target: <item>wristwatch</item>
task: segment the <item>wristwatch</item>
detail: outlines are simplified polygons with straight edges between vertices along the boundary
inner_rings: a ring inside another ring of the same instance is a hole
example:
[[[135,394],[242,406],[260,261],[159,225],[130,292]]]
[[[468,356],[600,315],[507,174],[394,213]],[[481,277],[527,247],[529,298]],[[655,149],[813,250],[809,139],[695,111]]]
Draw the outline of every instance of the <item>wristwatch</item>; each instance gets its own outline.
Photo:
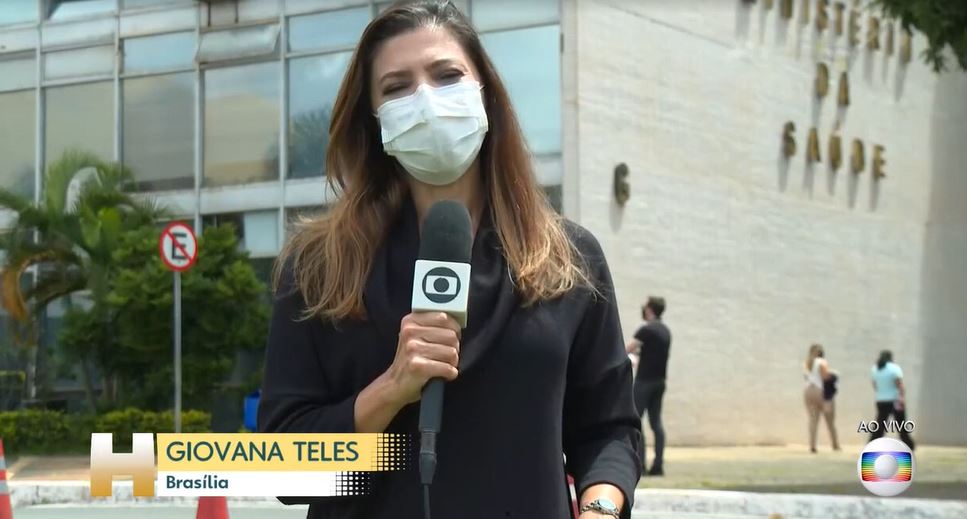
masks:
[[[608,498],[598,498],[581,507],[579,512],[583,513],[589,511],[593,511],[616,519],[620,519],[620,512],[616,504]]]

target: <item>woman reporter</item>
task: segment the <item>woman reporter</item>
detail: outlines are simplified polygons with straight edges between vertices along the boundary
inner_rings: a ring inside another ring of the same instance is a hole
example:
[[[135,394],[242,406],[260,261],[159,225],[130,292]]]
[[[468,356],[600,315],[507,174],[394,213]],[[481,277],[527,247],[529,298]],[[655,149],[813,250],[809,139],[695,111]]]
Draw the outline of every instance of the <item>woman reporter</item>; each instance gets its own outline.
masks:
[[[303,224],[284,250],[277,265],[275,305],[269,337],[259,423],[263,432],[416,432],[421,387],[432,377],[448,380],[432,502],[433,518],[471,517],[570,518],[565,471],[574,475],[582,507],[581,519],[630,516],[631,499],[640,474],[640,424],[633,405],[631,367],[624,351],[610,273],[598,243],[587,231],[558,217],[549,207],[535,179],[530,159],[506,90],[467,19],[450,2],[424,1],[395,5],[374,19],[364,31],[334,105],[326,173],[342,194],[327,213]],[[421,220],[435,201],[459,200],[469,209],[474,231],[467,328],[462,330],[452,317],[436,312],[409,312]],[[418,473],[409,471],[379,473],[368,497],[314,499],[308,517],[423,518],[423,505]]]

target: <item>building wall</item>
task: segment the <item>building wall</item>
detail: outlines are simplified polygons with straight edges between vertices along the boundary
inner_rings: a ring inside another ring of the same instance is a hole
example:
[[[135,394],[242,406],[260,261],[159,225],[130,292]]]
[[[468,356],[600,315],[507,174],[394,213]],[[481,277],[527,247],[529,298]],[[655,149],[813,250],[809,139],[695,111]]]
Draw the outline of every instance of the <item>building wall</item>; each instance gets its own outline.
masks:
[[[897,31],[893,55],[860,47],[850,52],[845,36],[815,30],[815,2],[810,2],[809,25],[802,24],[802,0],[796,1],[791,21],[781,18],[778,5],[715,0],[664,1],[572,0],[563,9],[565,212],[597,234],[611,264],[626,337],[639,325],[639,305],[649,293],[668,299],[666,320],[674,333],[664,420],[671,444],[806,443],[802,366],[809,343],[823,343],[832,367],[842,372],[836,418],[844,444],[865,442],[855,431],[860,420],[874,418],[869,369],[882,348],[891,348],[906,374],[911,414],[921,441],[965,444],[967,432],[953,424],[967,413],[967,397],[958,383],[967,362],[967,295],[967,176],[967,73],[949,73],[939,78],[918,59],[925,38],[914,36],[912,62],[902,65]],[[612,170],[621,161],[630,167],[631,198],[623,209],[612,200]],[[838,121],[843,144],[843,166],[834,174],[829,166],[827,142]],[[850,143],[856,137],[865,143],[866,167],[856,176],[849,173]],[[818,101],[812,86],[819,61],[830,67],[830,94]],[[787,161],[781,154],[781,131],[787,120],[795,123],[796,154]],[[871,166],[874,143],[885,147],[885,178],[874,183]],[[805,155],[809,128],[817,127],[822,163],[810,164]],[[852,104],[839,110],[836,97],[840,72],[848,71]],[[869,12],[862,12],[861,35],[866,35]]]

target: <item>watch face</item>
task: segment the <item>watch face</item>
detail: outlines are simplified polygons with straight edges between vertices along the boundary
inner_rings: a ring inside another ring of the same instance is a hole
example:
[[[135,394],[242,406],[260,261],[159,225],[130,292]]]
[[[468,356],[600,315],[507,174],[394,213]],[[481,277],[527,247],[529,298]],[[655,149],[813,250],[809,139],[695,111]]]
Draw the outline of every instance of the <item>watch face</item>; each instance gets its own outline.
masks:
[[[617,507],[615,503],[609,499],[605,498],[600,498],[596,500],[599,505],[603,508],[610,511],[617,511]]]

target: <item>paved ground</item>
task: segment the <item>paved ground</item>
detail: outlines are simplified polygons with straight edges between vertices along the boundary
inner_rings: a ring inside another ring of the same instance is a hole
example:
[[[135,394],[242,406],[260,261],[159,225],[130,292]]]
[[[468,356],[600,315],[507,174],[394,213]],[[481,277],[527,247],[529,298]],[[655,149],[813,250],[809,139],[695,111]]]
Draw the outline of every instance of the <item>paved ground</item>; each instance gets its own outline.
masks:
[[[15,519],[128,519],[132,518],[143,519],[194,519],[196,512],[195,507],[173,507],[151,506],[128,507],[76,506],[68,506],[49,505],[29,507],[15,510]],[[270,508],[250,506],[246,507],[230,506],[229,511],[231,519],[303,519],[307,516],[305,507],[274,507]]]
[[[656,488],[742,490],[757,492],[869,495],[857,479],[857,459],[863,445],[846,445],[840,453],[827,450],[812,455],[804,444],[777,447],[666,448],[665,477],[644,477],[638,487]],[[916,469],[913,485],[902,496],[941,499],[967,499],[967,448],[921,446],[915,451]]]
[[[89,507],[38,506],[16,510],[16,519],[127,519],[134,517],[141,519],[195,519],[195,508],[179,507],[166,508],[158,507]],[[230,507],[230,519],[304,519],[306,514],[305,509],[272,509],[257,507]],[[750,519],[746,516],[734,516],[682,513],[645,513],[635,519],[704,519],[714,517],[714,519]]]
[[[666,450],[666,477],[644,477],[639,486],[645,488],[742,490],[756,492],[776,492],[785,493],[869,495],[857,480],[856,462],[863,445],[847,445],[840,453],[822,449],[818,454],[810,454],[804,444],[776,447],[671,447]],[[916,471],[913,485],[902,497],[967,500],[967,448],[920,446],[916,452]],[[88,480],[88,456],[67,456],[63,457],[26,457],[18,459],[8,458],[8,476],[17,481],[36,480]],[[31,509],[31,514],[44,514],[48,511]],[[56,515],[27,515],[27,517],[55,517]],[[288,513],[284,509],[277,514]],[[277,515],[281,518],[293,515]]]

